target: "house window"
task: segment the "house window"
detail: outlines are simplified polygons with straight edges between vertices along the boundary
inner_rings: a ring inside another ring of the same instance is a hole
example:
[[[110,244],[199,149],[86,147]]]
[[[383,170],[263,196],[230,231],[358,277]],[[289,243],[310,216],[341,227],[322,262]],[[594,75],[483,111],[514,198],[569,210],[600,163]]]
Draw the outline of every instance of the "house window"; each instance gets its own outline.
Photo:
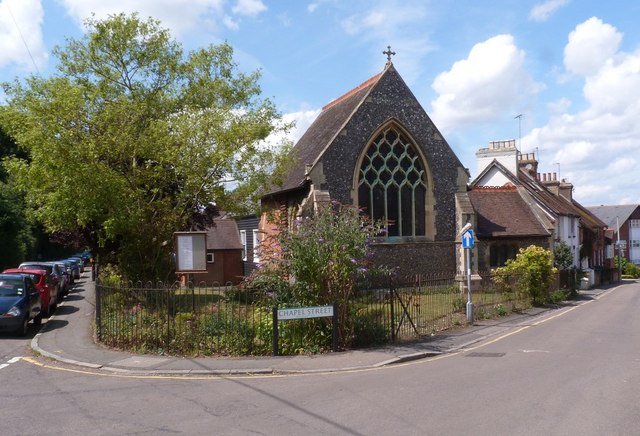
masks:
[[[246,230],[240,230],[240,239],[242,247],[242,260],[245,261],[247,260],[247,245]]]
[[[215,259],[214,254],[214,250],[210,250],[209,248],[206,253],[206,259],[207,263],[214,263]]]
[[[640,248],[640,240],[631,240],[630,243],[631,248]]]
[[[253,262],[257,264],[260,260],[260,247],[259,230],[254,228],[253,233]]]
[[[630,219],[629,222],[630,227],[636,227],[636,228],[640,227],[640,219]]]
[[[490,267],[495,268],[504,266],[509,259],[515,259],[518,251],[517,247],[515,245],[505,244],[492,244],[490,247]]]
[[[386,224],[388,237],[415,236],[425,236],[425,207],[427,190],[424,168],[415,147],[404,135],[391,126],[376,137],[368,147],[359,170],[358,181],[358,192],[359,206],[374,220],[381,220]]]

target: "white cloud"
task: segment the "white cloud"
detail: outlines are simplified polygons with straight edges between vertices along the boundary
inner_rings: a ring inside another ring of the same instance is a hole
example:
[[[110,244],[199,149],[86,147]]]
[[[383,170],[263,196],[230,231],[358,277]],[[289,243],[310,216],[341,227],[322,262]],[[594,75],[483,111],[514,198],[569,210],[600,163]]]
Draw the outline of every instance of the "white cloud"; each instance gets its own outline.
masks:
[[[530,12],[529,19],[535,21],[545,21],[549,19],[552,14],[556,12],[560,8],[568,4],[570,0],[549,0],[535,5]]]
[[[553,161],[561,163],[570,161],[574,163],[584,162],[593,157],[594,151],[596,151],[597,147],[594,143],[586,141],[575,141],[567,144],[562,147],[555,154]]]
[[[380,2],[365,12],[352,15],[343,20],[341,24],[343,28],[348,34],[353,35],[365,33],[377,37],[384,37],[392,35],[396,33],[397,29],[403,29],[411,23],[418,23],[426,16],[427,12],[424,6],[418,5],[412,5],[404,3]]]
[[[640,50],[630,53],[620,51],[621,35],[614,27],[596,18],[592,18],[577,26],[571,34],[565,54],[570,53],[569,60],[564,62],[573,72],[584,75],[583,95],[587,106],[571,114],[568,106],[560,113],[553,115],[545,125],[535,129],[522,140],[527,148],[539,147],[563,167],[563,177],[569,178],[576,188],[575,197],[585,204],[615,204],[627,202],[640,202],[640,192],[638,188],[638,158],[640,154],[640,55]],[[575,55],[582,52],[583,59]]]
[[[413,4],[402,1],[379,0],[369,2],[372,6],[366,11],[348,16],[341,23],[342,28],[346,34],[352,37],[361,39],[378,52],[380,57],[375,59],[379,71],[384,64],[384,59],[381,53],[388,45],[398,54],[391,59],[408,84],[412,85],[424,71],[424,67],[421,63],[424,57],[433,49],[433,45],[429,40],[425,26],[429,15],[427,5],[421,2]]]
[[[494,120],[506,113],[517,113],[519,102],[542,89],[540,84],[535,83],[524,67],[525,52],[516,46],[511,35],[498,35],[474,46],[466,59],[455,62],[451,69],[438,75],[431,86],[439,96],[432,102],[432,116],[439,128],[446,131],[455,127]]]
[[[42,28],[44,13],[40,0],[3,0],[0,4],[0,68],[14,63],[21,70],[35,72],[45,66],[48,56],[43,39]]]
[[[239,23],[232,18],[232,17],[228,15],[224,15],[223,22],[226,27],[232,30],[238,30],[239,28]]]
[[[570,33],[568,43],[565,47],[564,52],[564,63],[567,70],[573,73],[586,76],[594,73],[606,63],[617,51],[623,36],[612,26],[603,22],[599,18],[593,17],[580,24]]]
[[[321,111],[320,109],[315,109],[311,110],[307,110],[289,113],[283,115],[283,121],[288,123],[294,121],[295,125],[287,137],[294,142],[297,142],[319,115]]]
[[[295,122],[294,127],[287,133],[279,132],[269,135],[264,141],[263,146],[272,149],[279,147],[286,141],[290,141],[295,144],[317,117],[321,111],[319,108],[314,110],[304,110],[296,112],[287,113],[282,116],[282,121],[285,123]]]
[[[138,0],[134,2],[127,0],[58,0],[75,22],[80,25],[93,13],[97,19],[104,19],[113,14],[138,12],[142,19],[149,17],[160,20],[162,26],[170,29],[176,38],[200,26],[212,23],[211,17],[215,18],[214,22],[222,18],[224,0]]]
[[[547,104],[547,107],[550,112],[555,114],[564,112],[569,109],[571,105],[571,101],[564,97],[563,97],[558,100]]]
[[[619,54],[617,61],[609,60],[599,69],[597,73],[587,78],[584,88],[584,96],[591,105],[591,111],[595,115],[612,115],[625,118],[625,114],[635,117],[639,115],[640,81],[640,50],[635,53],[627,55]]]
[[[267,10],[267,8],[261,0],[238,0],[236,4],[232,10],[235,14],[249,16],[255,16]]]
[[[315,11],[318,7],[319,6],[318,3],[311,3],[307,6],[307,11],[310,13],[316,12]]]
[[[614,173],[618,173],[630,171],[634,171],[638,166],[638,162],[635,158],[631,157],[621,157],[614,160],[606,166],[607,171]]]

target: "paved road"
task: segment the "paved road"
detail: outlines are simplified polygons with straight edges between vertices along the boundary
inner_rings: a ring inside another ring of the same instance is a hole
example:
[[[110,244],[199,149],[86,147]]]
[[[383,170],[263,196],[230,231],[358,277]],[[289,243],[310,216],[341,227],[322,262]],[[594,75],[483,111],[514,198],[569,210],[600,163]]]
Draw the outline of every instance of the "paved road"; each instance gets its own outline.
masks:
[[[618,287],[582,304],[547,313],[464,350],[426,359],[373,369],[340,372],[278,376],[173,377],[115,374],[58,364],[47,359],[29,357],[9,363],[10,355],[27,355],[27,340],[4,338],[0,341],[1,367],[0,418],[3,435],[42,434],[95,435],[150,434],[212,434],[235,435],[261,434],[442,435],[474,434],[479,435],[636,435],[640,426],[640,320],[636,315],[640,307],[640,285],[636,283]]]

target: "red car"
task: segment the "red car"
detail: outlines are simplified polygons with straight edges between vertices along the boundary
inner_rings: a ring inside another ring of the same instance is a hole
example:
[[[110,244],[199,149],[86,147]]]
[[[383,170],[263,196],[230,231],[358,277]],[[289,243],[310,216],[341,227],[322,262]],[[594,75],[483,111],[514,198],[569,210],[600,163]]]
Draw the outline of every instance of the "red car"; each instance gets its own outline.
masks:
[[[3,271],[3,273],[14,274],[26,274],[30,276],[37,289],[40,294],[42,302],[42,312],[44,316],[48,317],[55,309],[57,305],[57,290],[56,285],[47,280],[48,275],[47,271],[43,270],[27,268],[11,268]]]

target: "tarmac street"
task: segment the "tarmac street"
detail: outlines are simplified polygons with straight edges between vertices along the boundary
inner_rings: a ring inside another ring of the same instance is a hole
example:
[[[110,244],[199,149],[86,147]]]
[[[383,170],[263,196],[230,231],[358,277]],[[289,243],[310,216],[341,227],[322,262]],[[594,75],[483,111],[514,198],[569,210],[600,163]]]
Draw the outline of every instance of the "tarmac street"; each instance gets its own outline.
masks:
[[[90,283],[84,280],[49,326],[33,337],[33,346],[60,360],[29,355],[25,339],[3,338],[0,377],[4,383],[0,399],[3,434],[130,434],[139,433],[222,434],[226,435],[265,434],[435,435],[448,434],[508,435],[635,434],[640,426],[640,372],[640,318],[635,316],[640,306],[640,284],[635,282],[583,293],[582,299],[560,307],[494,321],[408,347],[337,353],[313,358],[306,356],[253,359],[183,359],[160,356],[140,356],[115,352],[93,344],[90,333],[91,313]],[[43,406],[25,423],[19,412],[24,403],[32,404],[36,397]]]
[[[552,310],[545,308],[535,308],[524,313],[498,319],[477,321],[473,325],[458,331],[445,333],[422,342],[403,345],[334,353],[318,356],[290,356],[238,358],[209,357],[205,358],[185,358],[172,356],[138,355],[109,349],[96,344],[93,338],[92,328],[95,306],[95,284],[86,272],[59,310],[33,339],[31,345],[37,353],[60,362],[95,370],[144,375],[178,375],[183,376],[209,374],[214,375],[237,374],[292,374],[304,372],[330,372],[380,367],[434,356],[459,350],[490,337],[497,336],[539,317],[548,316]],[[606,291],[606,289],[593,289],[584,293],[583,297],[593,297]]]

